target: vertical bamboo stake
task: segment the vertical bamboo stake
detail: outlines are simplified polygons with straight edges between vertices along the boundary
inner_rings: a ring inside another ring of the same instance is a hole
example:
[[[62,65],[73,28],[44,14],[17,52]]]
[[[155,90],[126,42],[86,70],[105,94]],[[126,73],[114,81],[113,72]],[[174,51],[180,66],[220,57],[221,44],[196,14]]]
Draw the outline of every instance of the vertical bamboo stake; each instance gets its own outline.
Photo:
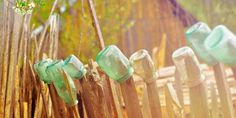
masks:
[[[22,22],[22,16],[19,15],[15,13],[14,16],[14,21],[12,37],[12,41],[10,55],[9,73],[9,77],[8,77],[6,93],[5,110],[4,116],[7,117],[12,117],[13,115],[13,111],[12,102],[14,86],[15,82],[14,81],[16,69],[15,67],[17,63],[17,59],[18,45],[19,41],[20,33]]]
[[[236,80],[236,66],[232,66],[234,67],[231,67],[231,71],[232,69],[234,79]]]
[[[131,63],[134,69],[135,73],[136,73],[143,78],[144,82],[146,83],[147,87],[148,96],[151,113],[153,118],[162,118],[162,114],[161,110],[160,99],[158,93],[158,89],[156,83],[157,76],[156,75],[156,70],[153,62],[150,56],[147,51],[142,49],[143,50],[140,50],[131,55],[130,60]]]
[[[4,118],[5,103],[6,93],[7,83],[8,73],[9,57],[9,51],[10,45],[9,47],[10,42],[11,26],[10,24],[12,24],[12,15],[11,10],[8,9],[9,5],[9,4],[8,0],[4,0],[3,7],[4,5],[4,10],[3,15],[4,13],[3,24],[4,22],[3,27],[3,36],[5,40],[4,43],[5,44],[4,47],[3,56],[2,75],[1,84],[0,89],[1,87],[0,94],[0,117]]]
[[[20,106],[20,102],[19,104],[20,99],[19,101],[20,97],[19,99],[20,95],[19,80],[19,67],[17,64],[16,69],[15,84],[15,88],[14,97],[15,95],[14,104],[14,117],[16,118],[20,118],[21,117]]]
[[[24,117],[22,118],[29,118],[28,115],[27,110],[28,112],[28,105],[25,101],[23,104],[24,111],[23,109],[24,113],[23,111],[24,116],[23,114]]]
[[[97,17],[94,5],[92,0],[87,0],[89,7],[90,14],[92,18],[93,24],[93,25],[95,28],[95,32],[100,44],[99,47],[100,45],[100,49],[101,49],[105,48],[105,44],[104,41],[100,27],[99,22],[97,18]]]
[[[191,112],[191,116],[195,118],[209,118],[209,111],[207,95],[206,88],[204,82],[205,78],[200,69],[198,61],[195,56],[191,48],[187,47],[184,47],[177,50],[173,53],[172,57],[179,72],[181,72],[181,75],[185,81],[189,88],[190,92],[190,101],[191,105],[190,106]]]

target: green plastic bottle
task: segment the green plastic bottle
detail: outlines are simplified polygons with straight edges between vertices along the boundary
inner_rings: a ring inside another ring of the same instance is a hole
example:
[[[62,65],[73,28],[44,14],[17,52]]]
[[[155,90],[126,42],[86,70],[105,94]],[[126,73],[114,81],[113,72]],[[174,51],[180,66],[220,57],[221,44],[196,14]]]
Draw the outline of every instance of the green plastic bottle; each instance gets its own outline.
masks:
[[[34,68],[36,72],[40,79],[46,83],[46,84],[50,84],[53,80],[53,78],[50,78],[46,72],[46,70],[47,66],[51,64],[52,62],[52,60],[50,59],[41,59],[43,60],[39,61],[38,62],[34,64]]]
[[[236,38],[234,34],[228,29],[223,25],[219,25],[215,27],[211,33],[206,39],[205,44],[204,44],[206,48],[211,55],[218,60],[218,61],[230,66],[235,66],[236,64]]]
[[[71,77],[64,71],[62,67],[64,63],[62,60],[58,60],[56,61],[55,61],[51,64],[48,66],[46,71],[51,78],[54,78],[54,82],[53,83],[55,87],[57,92],[61,99],[63,99],[67,105],[72,106],[77,104],[78,102],[76,94],[76,89],[73,81]]]
[[[133,65],[134,71],[135,73],[144,79],[152,79],[156,74],[155,70],[156,70],[153,62],[150,55],[149,55],[148,51],[147,51],[143,49],[142,49],[140,50],[139,50],[131,55],[130,60],[132,67]]]
[[[66,72],[67,73],[68,73],[70,77],[78,79],[81,79],[86,73],[87,72],[83,64],[76,56],[72,55],[71,55],[64,60],[63,68]]]
[[[207,26],[208,25],[202,22],[199,22],[195,24],[186,31],[185,35],[187,39],[187,40],[190,44],[190,45],[196,53],[199,58],[209,65],[213,65],[217,64],[217,60],[208,52],[204,45],[204,43],[206,39],[207,36],[211,33],[211,29]]]
[[[122,82],[126,80],[131,76],[132,76],[133,72],[134,71],[129,62],[129,61],[119,49],[114,45],[111,45],[100,51],[96,58],[96,61],[101,68],[110,78],[119,82]]]

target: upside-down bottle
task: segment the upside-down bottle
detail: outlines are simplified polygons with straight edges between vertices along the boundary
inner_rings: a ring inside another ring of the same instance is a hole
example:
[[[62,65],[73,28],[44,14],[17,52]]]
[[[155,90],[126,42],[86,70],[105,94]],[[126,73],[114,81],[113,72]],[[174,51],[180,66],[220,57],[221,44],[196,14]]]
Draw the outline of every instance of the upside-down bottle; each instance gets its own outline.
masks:
[[[150,56],[146,50],[142,49],[140,50],[139,50],[131,55],[130,60],[132,67],[133,65],[134,71],[135,73],[140,76],[144,79],[150,79],[154,77],[155,77],[155,67],[153,62]]]
[[[47,70],[46,70],[50,77],[54,79],[54,81],[53,83],[60,98],[64,100],[66,104],[68,104],[70,106],[76,105],[78,103],[76,95],[76,88],[72,79],[63,69],[62,66],[63,66],[63,62],[62,60],[59,60],[55,61],[47,67]]]
[[[81,79],[86,73],[87,72],[83,64],[76,56],[72,55],[71,55],[64,60],[63,68],[70,77],[78,79]]]
[[[207,37],[211,32],[211,30],[208,26],[208,25],[202,22],[199,22],[195,24],[188,29],[185,34],[188,42],[190,42],[191,46],[201,60],[202,60],[206,63],[210,65],[214,65],[217,64],[217,60],[209,53],[204,45],[204,43]]]
[[[223,25],[219,25],[215,27],[211,33],[207,38],[205,42],[205,46],[208,51],[215,58],[220,62],[224,63],[224,64],[232,66],[236,65],[236,36],[228,29],[224,26]]]
[[[46,72],[46,70],[47,66],[51,64],[52,62],[52,60],[50,59],[42,59],[42,60],[37,62],[37,63],[34,64],[34,68],[36,72],[40,79],[46,83],[46,84],[50,84],[53,80],[52,79],[54,78],[50,78]]]
[[[129,78],[131,76],[132,76],[134,70],[133,69],[131,66],[129,61],[119,49],[115,45],[111,45],[100,51],[96,58],[96,61],[103,71],[112,79],[117,81],[118,82],[123,82]]]

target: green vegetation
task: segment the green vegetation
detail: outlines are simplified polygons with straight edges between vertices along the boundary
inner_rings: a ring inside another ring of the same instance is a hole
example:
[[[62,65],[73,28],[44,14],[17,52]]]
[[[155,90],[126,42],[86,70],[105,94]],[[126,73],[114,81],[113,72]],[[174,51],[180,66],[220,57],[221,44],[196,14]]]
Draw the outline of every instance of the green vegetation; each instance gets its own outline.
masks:
[[[94,29],[92,25],[92,21],[88,9],[87,0],[63,0],[58,2],[58,6],[56,12],[60,14],[61,23],[60,28],[60,44],[59,49],[60,50],[59,57],[65,57],[71,54],[75,54],[79,57],[81,61],[87,63],[88,58],[92,58],[94,59],[99,50],[98,40],[95,35]],[[112,44],[116,44],[119,36],[122,32],[126,32],[120,30],[120,26],[123,29],[127,29],[133,26],[134,22],[129,20],[128,19],[132,6],[136,1],[134,0],[96,0],[95,3],[96,10],[99,20],[106,45]],[[33,12],[33,23],[35,28],[36,28],[44,23],[48,17],[54,0],[47,0],[47,3],[43,7],[35,9]]]
[[[212,28],[219,24],[223,24],[227,26],[231,30],[236,33],[236,24],[235,20],[236,14],[236,9],[235,5],[236,1],[234,0],[177,0],[183,7],[197,18],[197,19],[207,23]]]

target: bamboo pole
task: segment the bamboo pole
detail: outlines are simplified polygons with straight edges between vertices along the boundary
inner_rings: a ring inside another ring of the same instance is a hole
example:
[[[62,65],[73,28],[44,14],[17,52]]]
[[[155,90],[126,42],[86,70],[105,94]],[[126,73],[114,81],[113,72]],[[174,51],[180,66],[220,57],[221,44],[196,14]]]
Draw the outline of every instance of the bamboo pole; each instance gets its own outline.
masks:
[[[8,52],[10,47],[9,45],[10,41],[10,36],[11,28],[10,24],[12,23],[12,14],[8,8],[9,6],[9,2],[6,0],[4,0],[3,7],[4,5],[4,10],[3,15],[4,13],[3,25],[4,23],[3,28],[3,36],[5,40],[4,42],[5,46],[4,44],[3,58],[2,73],[1,85],[0,88],[1,86],[0,97],[0,117],[4,117],[5,103],[6,93],[5,93],[7,85],[8,71],[9,60],[9,56]]]
[[[20,106],[20,93],[19,82],[20,84],[19,79],[19,67],[17,64],[16,69],[15,84],[15,88],[14,86],[15,90],[14,95],[15,96],[14,103],[14,117],[16,118],[20,118],[21,117]]]
[[[172,56],[173,59],[176,66],[176,67],[181,74],[182,78],[184,79],[186,84],[188,85],[190,93],[190,102],[191,116],[195,118],[208,118],[210,117],[209,114],[207,93],[204,81],[205,79],[204,75],[202,75],[201,69],[200,69],[198,61],[195,56],[191,48],[187,47],[182,47],[174,52]]]
[[[15,13],[14,16],[14,22],[12,35],[10,55],[9,72],[9,76],[8,76],[6,92],[5,109],[4,117],[12,117],[13,115],[13,109],[12,105],[13,95],[14,86],[15,82],[14,81],[16,69],[17,59],[18,45],[19,41],[20,33],[22,22],[22,16],[19,15]]]

